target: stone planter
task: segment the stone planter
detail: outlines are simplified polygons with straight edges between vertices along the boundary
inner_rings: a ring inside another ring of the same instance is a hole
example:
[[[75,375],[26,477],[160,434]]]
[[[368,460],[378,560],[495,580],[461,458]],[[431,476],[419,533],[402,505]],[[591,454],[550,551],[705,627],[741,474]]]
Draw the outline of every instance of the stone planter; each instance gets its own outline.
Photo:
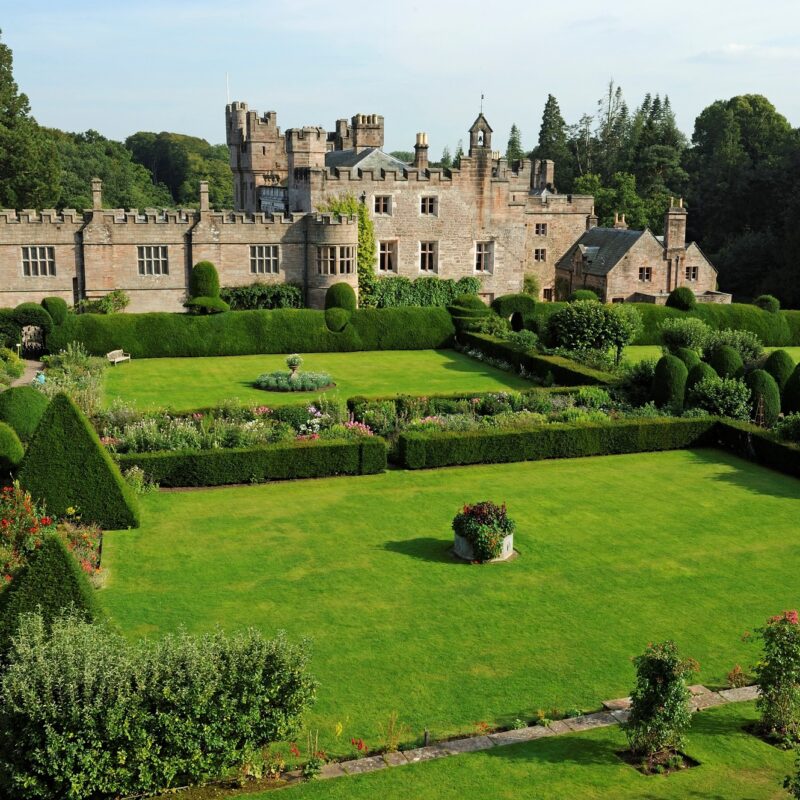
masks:
[[[299,379],[299,373],[300,365],[289,366],[290,371],[289,380],[291,381],[295,381]]]
[[[477,561],[471,542],[458,534],[454,533],[454,543],[453,552],[457,557],[470,562]],[[484,563],[491,563],[509,560],[514,555],[513,538],[513,533],[506,536],[503,541],[500,555],[496,558]]]

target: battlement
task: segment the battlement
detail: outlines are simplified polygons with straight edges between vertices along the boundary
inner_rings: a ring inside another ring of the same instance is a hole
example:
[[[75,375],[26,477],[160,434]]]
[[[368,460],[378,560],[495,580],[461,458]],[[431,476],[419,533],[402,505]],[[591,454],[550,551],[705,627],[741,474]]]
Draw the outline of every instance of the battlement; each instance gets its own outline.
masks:
[[[271,214],[266,212],[248,212],[225,210],[211,211],[208,218],[213,224],[230,225],[292,225],[301,221],[305,217],[304,213]]]
[[[144,209],[99,209],[94,211],[92,215],[93,221],[122,225],[132,224],[137,225],[147,224],[166,225],[186,225],[195,221],[199,213],[193,210],[179,209],[175,210],[148,208]]]
[[[53,209],[45,209],[41,210],[29,209],[18,211],[14,209],[2,209],[0,213],[0,223],[11,224],[68,224],[79,226],[85,222],[85,214],[72,209],[65,209],[60,211]]]
[[[321,147],[323,154],[325,151],[328,138],[328,133],[324,128],[317,126],[308,126],[300,128],[291,128],[286,131],[287,152],[307,151],[313,148],[317,149]]]
[[[354,215],[342,215],[325,212],[316,212],[308,216],[311,224],[322,226],[341,225],[357,225],[359,219]]]

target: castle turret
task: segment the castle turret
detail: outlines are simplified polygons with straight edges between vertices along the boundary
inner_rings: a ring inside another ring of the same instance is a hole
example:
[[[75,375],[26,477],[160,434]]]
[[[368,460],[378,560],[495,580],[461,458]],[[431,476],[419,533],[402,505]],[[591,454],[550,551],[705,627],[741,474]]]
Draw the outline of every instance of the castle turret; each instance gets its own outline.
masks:
[[[420,170],[424,170],[428,168],[428,138],[427,133],[421,132],[422,133],[417,133],[415,147],[414,167]]]
[[[313,210],[315,199],[321,192],[325,167],[325,156],[327,149],[327,131],[321,127],[305,127],[286,130],[286,139],[289,177],[288,182],[288,194],[289,210],[294,211],[307,212]]]
[[[384,116],[373,114],[368,115],[360,114],[353,116],[351,121],[352,131],[352,145],[357,152],[361,151],[368,148],[382,148],[384,143]]]

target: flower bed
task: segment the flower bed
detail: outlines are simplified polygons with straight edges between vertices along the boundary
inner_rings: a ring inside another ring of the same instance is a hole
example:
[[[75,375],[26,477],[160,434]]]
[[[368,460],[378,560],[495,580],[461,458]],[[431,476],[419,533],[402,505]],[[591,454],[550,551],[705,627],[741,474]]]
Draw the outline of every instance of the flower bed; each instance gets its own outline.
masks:
[[[276,371],[259,375],[253,383],[256,388],[270,391],[291,392],[303,392],[324,390],[336,386],[329,374],[321,372],[301,372],[295,373],[284,371]]]
[[[513,555],[513,535],[516,523],[508,517],[505,504],[499,506],[491,501],[483,501],[472,505],[466,504],[452,522],[454,534],[454,551],[457,556],[469,561],[484,562],[506,560]]]

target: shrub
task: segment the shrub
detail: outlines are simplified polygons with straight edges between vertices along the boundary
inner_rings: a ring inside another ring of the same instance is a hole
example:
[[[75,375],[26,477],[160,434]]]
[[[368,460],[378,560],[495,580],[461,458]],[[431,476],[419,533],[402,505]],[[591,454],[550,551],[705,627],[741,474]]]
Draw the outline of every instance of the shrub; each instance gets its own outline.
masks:
[[[794,369],[791,375],[785,385],[782,397],[782,409],[784,413],[800,413],[800,363]]]
[[[715,379],[718,377],[716,371],[709,365],[703,362],[699,362],[689,370],[686,386],[687,393],[697,385],[701,381],[708,378]]]
[[[0,422],[0,483],[11,472],[13,472],[22,460],[24,453],[24,449],[20,440],[14,429],[4,422]]]
[[[660,754],[677,751],[684,746],[684,735],[690,724],[691,718],[689,702],[690,695],[685,679],[697,671],[697,664],[693,661],[681,658],[674,643],[670,641],[648,644],[644,653],[634,659],[637,678],[636,685],[631,693],[630,716],[624,727],[631,751],[635,754],[651,759]]]
[[[108,364],[107,359],[91,357],[80,343],[69,342],[64,350],[42,358],[45,368],[45,383],[34,383],[36,389],[46,396],[51,398],[60,393],[66,393],[88,417],[94,415],[100,407],[103,389],[102,376]]]
[[[33,434],[45,409],[47,408],[48,400],[42,393],[29,386],[11,387],[0,394],[0,420],[8,424],[16,433],[22,441],[29,441]]]
[[[553,346],[566,348],[570,350],[595,349],[607,349],[610,345],[606,329],[606,314],[602,305],[594,301],[577,301],[563,307],[550,317],[548,324],[549,339]]]
[[[512,332],[509,322],[505,319],[491,312],[478,318],[475,328],[476,332],[483,333],[505,339],[508,334]]]
[[[43,415],[23,460],[19,472],[20,483],[30,491],[35,500],[45,503],[49,512],[59,516],[65,515],[68,508],[76,508],[85,522],[93,522],[107,529],[138,527],[138,506],[136,498],[86,418],[69,397],[60,393],[52,401]],[[80,465],[80,471],[76,473],[76,465]]]
[[[457,296],[464,294],[477,294],[481,287],[481,279],[473,276],[467,276],[457,280],[440,278],[432,276],[420,277],[413,281],[403,276],[378,278],[374,284],[372,297],[374,305],[379,308],[407,306],[418,306],[422,307],[437,306],[443,307],[453,302]]]
[[[507,331],[500,337],[511,346],[520,350],[529,351],[536,350],[539,345],[539,338],[533,331],[525,330]]]
[[[687,369],[691,371],[692,368],[701,363],[700,358],[696,351],[685,347],[678,347],[673,352],[674,355],[686,364]]]
[[[711,329],[699,319],[678,317],[664,319],[659,326],[660,341],[671,353],[680,348],[686,348],[702,354]]]
[[[298,372],[292,379],[292,373],[283,371],[260,374],[254,382],[254,387],[265,390],[287,392],[301,392],[318,390],[333,384],[333,380],[330,374],[313,372]]]
[[[523,276],[523,293],[536,299],[538,299],[540,294],[540,284],[538,276],[528,273]]]
[[[690,287],[680,286],[672,290],[669,295],[666,302],[666,307],[674,308],[683,311],[691,311],[696,307],[697,303],[695,294]]]
[[[619,364],[625,347],[636,339],[642,328],[642,319],[640,314],[634,306],[626,304],[615,304],[604,309],[606,320],[606,333],[609,343],[615,350],[615,364]]]
[[[124,290],[120,289],[115,289],[102,297],[94,300],[84,299],[79,301],[75,307],[76,312],[91,314],[115,314],[124,310],[130,303],[130,298]]]
[[[99,618],[100,614],[93,588],[84,572],[62,538],[54,533],[48,533],[42,538],[41,545],[30,558],[27,565],[22,568],[0,598],[0,663],[4,663],[11,648],[11,641],[16,632],[23,615],[38,612],[46,629],[50,629],[53,622],[67,608],[88,622],[92,622]]]
[[[755,333],[748,331],[742,331],[728,328],[710,332],[705,347],[706,360],[718,349],[723,346],[729,346],[736,350],[745,365],[751,365],[758,362],[762,358],[764,349],[760,339]]]
[[[800,628],[797,611],[793,610],[771,617],[764,626],[756,631],[763,644],[763,654],[753,669],[760,693],[755,704],[761,715],[759,726],[762,734],[786,744],[792,744],[798,740],[800,733]]]
[[[344,330],[350,319],[350,312],[343,308],[333,307],[325,310],[325,320],[328,330],[338,333]]]
[[[640,406],[651,400],[654,375],[657,361],[653,359],[644,359],[635,363],[623,363],[621,376],[617,385],[619,390],[630,404],[634,406]]]
[[[340,308],[350,312],[356,311],[357,303],[355,292],[349,284],[344,282],[340,282],[330,286],[326,292],[325,299],[325,309],[336,308]]]
[[[21,358],[15,352],[8,348],[0,347],[0,387],[6,383],[10,383],[24,374],[25,365]]]
[[[476,294],[462,294],[454,298],[453,305],[468,309],[477,309],[484,312],[487,308],[486,303]]]
[[[282,283],[268,284],[259,282],[245,286],[220,288],[220,299],[228,303],[231,310],[251,310],[262,309],[267,310],[279,308],[303,308],[304,304],[303,288],[298,284]]]
[[[589,289],[578,289],[572,292],[568,298],[568,302],[585,301],[592,301],[599,302],[600,299],[597,293]]]
[[[728,345],[722,345],[715,348],[706,359],[706,360],[714,369],[721,378],[733,378],[738,377],[743,374],[744,366],[742,359],[738,352],[732,347]]]
[[[226,312],[230,310],[229,305],[218,297],[201,296],[191,298],[184,303],[184,306],[195,312],[202,314],[210,314]]]
[[[218,298],[220,293],[219,279],[216,267],[211,261],[200,261],[193,266],[189,278],[189,297],[193,299],[196,298]]]
[[[750,390],[744,382],[735,378],[721,378],[717,376],[704,378],[697,383],[688,394],[688,404],[693,407],[698,408],[710,414],[740,420],[748,420],[750,416]]]
[[[20,341],[21,335],[21,327],[16,321],[13,309],[2,308],[0,311],[0,346],[12,347]]]
[[[68,312],[68,306],[65,300],[60,297],[55,296],[53,297],[46,297],[41,301],[41,305],[49,315],[55,325],[62,325],[66,320]]]
[[[781,410],[781,397],[778,385],[772,376],[764,370],[758,369],[748,373],[743,380],[751,392],[751,411],[750,418],[756,421],[760,425],[771,428],[777,420]]]
[[[30,302],[19,304],[14,310],[14,319],[20,329],[29,326],[35,326],[41,328],[46,335],[53,329],[53,320],[49,313],[38,303]]]
[[[314,701],[316,684],[307,672],[308,645],[291,645],[281,632],[271,641],[254,629],[229,637],[220,632],[195,637],[185,633],[153,640],[142,639],[131,643],[106,624],[89,624],[73,614],[55,620],[49,633],[40,614],[23,617],[0,688],[0,772],[3,794],[24,800],[152,795],[169,788],[221,777],[272,742],[288,740],[298,732],[301,717]]]
[[[497,297],[492,301],[491,306],[494,311],[500,316],[508,320],[515,314],[519,314],[522,318],[534,312],[536,304],[534,298],[528,294],[509,294]]]
[[[776,424],[775,431],[780,440],[798,443],[800,443],[800,413],[792,413],[787,415]]]
[[[789,378],[794,371],[795,367],[795,363],[789,354],[784,350],[775,350],[769,355],[764,364],[764,368],[775,380],[782,393]]]
[[[499,506],[491,501],[483,501],[472,505],[465,505],[453,520],[452,527],[455,534],[464,538],[471,544],[476,557],[479,562],[486,562],[498,557],[502,550],[503,540],[514,532],[515,524],[508,516],[505,504]]]
[[[753,302],[754,305],[759,308],[770,313],[777,313],[780,309],[780,301],[775,296],[768,294],[762,294],[756,298]]]
[[[654,373],[652,397],[657,407],[670,409],[679,413],[683,409],[688,373],[687,368],[683,361],[674,356],[665,355],[657,363]]]

